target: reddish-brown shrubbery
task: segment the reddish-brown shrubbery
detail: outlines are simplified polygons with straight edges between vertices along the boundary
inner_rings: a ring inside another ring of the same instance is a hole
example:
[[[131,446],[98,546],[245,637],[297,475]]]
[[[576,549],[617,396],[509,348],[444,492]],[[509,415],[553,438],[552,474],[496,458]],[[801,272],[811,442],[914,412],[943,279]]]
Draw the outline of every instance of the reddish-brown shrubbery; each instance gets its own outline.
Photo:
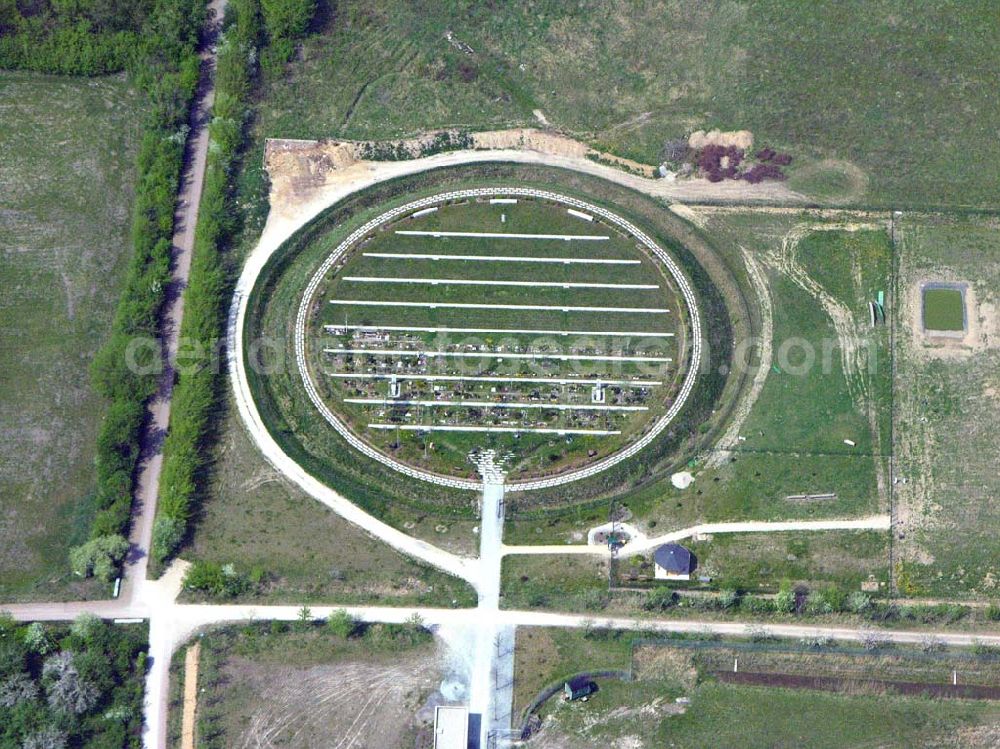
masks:
[[[746,153],[737,147],[712,144],[694,153],[692,158],[696,166],[710,182],[719,182],[725,179],[742,179],[754,185],[765,180],[785,180],[786,176],[780,167],[791,163],[792,157],[768,147],[763,148],[754,155],[758,163],[742,171],[739,166],[744,165]]]

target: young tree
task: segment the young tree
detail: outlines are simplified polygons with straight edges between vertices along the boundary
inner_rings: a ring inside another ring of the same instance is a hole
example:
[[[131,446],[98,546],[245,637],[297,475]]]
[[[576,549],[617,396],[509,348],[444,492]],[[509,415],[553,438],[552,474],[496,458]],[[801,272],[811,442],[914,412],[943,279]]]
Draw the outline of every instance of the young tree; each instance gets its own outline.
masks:
[[[96,686],[80,676],[73,653],[64,651],[50,657],[43,663],[43,680],[47,686],[47,695],[50,706],[55,710],[79,715],[92,709],[98,702],[100,694]]]
[[[333,634],[343,639],[347,639],[355,634],[358,624],[354,617],[349,614],[345,609],[337,609],[332,612],[327,622],[327,626]]]
[[[24,642],[29,651],[41,655],[45,655],[51,650],[52,646],[44,626],[41,622],[33,622],[25,629],[24,636]]]
[[[112,581],[117,574],[120,566],[128,551],[129,545],[128,541],[121,535],[115,534],[100,536],[70,551],[70,560],[73,571],[77,574],[86,577],[94,576],[106,582]]]
[[[37,730],[26,738],[23,744],[23,749],[66,749],[68,742],[68,738],[65,732],[54,726],[49,726]]]

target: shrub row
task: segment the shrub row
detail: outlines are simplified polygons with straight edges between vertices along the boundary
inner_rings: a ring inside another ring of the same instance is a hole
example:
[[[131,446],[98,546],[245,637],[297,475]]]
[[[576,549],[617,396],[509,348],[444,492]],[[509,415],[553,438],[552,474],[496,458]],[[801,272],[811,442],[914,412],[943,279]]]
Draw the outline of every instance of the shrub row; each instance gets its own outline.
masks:
[[[211,353],[216,351],[225,316],[226,276],[222,263],[222,251],[237,230],[236,213],[230,179],[243,144],[247,113],[247,103],[256,66],[261,33],[259,0],[232,0],[223,33],[217,45],[216,90],[209,149],[181,331],[184,347],[196,360],[178,363],[178,379],[174,389],[169,432],[164,443],[164,458],[151,554],[155,563],[161,564],[175,552],[185,536],[213,428],[213,419],[221,394],[221,372]]]
[[[25,69],[49,73],[93,76],[123,71],[141,54],[146,36],[144,29],[157,12],[163,12],[152,0],[138,0],[126,3],[66,2],[62,0],[34,0],[30,2],[9,0],[0,3],[0,68]]]
[[[98,351],[90,369],[95,390],[109,402],[99,433],[96,452],[96,488],[90,538],[103,548],[120,549],[114,538],[127,535],[146,402],[156,391],[159,381],[157,336],[159,318],[168,283],[176,195],[181,171],[190,102],[198,82],[197,34],[203,19],[202,6],[195,0],[157,4],[163,14],[151,16],[144,57],[129,70],[136,87],[148,93],[147,117],[137,159],[138,172],[131,239],[134,248],[108,342]],[[121,562],[120,554],[111,559],[113,569]],[[93,571],[93,565],[84,565],[84,571]]]
[[[808,616],[842,613],[854,614],[875,624],[903,622],[926,624],[951,624],[970,617],[973,610],[968,606],[953,603],[925,604],[916,603],[903,605],[875,599],[861,591],[846,592],[831,584],[819,590],[809,591],[783,583],[777,595],[770,597],[748,594],[732,589],[715,594],[686,595],[668,587],[661,587],[650,590],[641,601],[642,608],[648,611],[662,611],[675,607],[689,608],[706,611],[740,611],[753,614],[778,614]],[[983,618],[989,620],[990,614],[988,609]]]

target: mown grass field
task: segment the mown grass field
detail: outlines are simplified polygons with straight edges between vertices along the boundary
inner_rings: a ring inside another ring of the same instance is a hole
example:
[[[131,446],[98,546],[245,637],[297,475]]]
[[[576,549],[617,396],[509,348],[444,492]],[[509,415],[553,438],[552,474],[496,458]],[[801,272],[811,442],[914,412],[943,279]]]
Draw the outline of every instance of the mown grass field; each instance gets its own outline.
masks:
[[[998,731],[1000,708],[987,701],[943,700],[874,693],[848,694],[724,684],[702,673],[701,654],[687,648],[643,648],[636,651],[634,662],[630,657],[631,636],[620,632],[573,632],[534,628],[520,630],[515,658],[515,716],[545,686],[579,672],[634,668],[634,682],[598,678],[598,691],[586,702],[563,703],[557,695],[541,707],[542,729],[532,741],[539,746],[593,749],[627,737],[633,747],[803,746],[816,747],[990,747]],[[799,655],[797,663],[809,658],[816,670],[829,660],[834,671],[841,674],[845,660],[836,654]],[[912,676],[910,667],[922,669],[922,661],[901,659],[894,669],[905,676]],[[676,697],[686,697],[691,703],[680,708],[673,703]],[[870,667],[878,660],[870,656],[863,656]]]
[[[997,490],[997,429],[1000,424],[1000,360],[997,311],[1000,306],[1000,244],[997,221],[987,218],[933,216],[906,216],[901,223],[899,292],[906,302],[897,320],[897,370],[895,444],[899,473],[906,481],[896,486],[897,511],[902,537],[898,544],[903,565],[902,582],[915,593],[941,596],[996,595],[1000,550],[997,539],[1000,528],[995,510]],[[945,347],[925,338],[922,331],[920,285],[924,281],[966,282],[970,342]]]
[[[923,322],[925,329],[943,331],[962,331],[964,326],[964,302],[961,291],[957,289],[926,289],[923,294]]]
[[[78,596],[99,592],[68,579],[67,547],[85,539],[89,524],[89,497],[95,486],[94,467],[95,441],[104,406],[91,390],[88,368],[96,350],[106,340],[130,251],[129,228],[140,114],[138,97],[121,78],[67,79],[33,74],[0,72],[0,284],[4,290],[0,302],[0,405],[0,598],[52,598],[54,594]]]
[[[995,75],[989,63],[999,40],[991,3],[979,0],[960,3],[851,0],[837,4],[787,3],[776,0],[692,2],[593,0],[577,3],[543,0],[503,8],[462,0],[435,3],[383,0],[373,3],[353,0],[326,7],[298,57],[282,75],[269,75],[260,96],[260,115],[254,137],[386,138],[451,124],[479,129],[511,125],[539,125],[532,112],[538,108],[553,125],[610,150],[649,163],[658,163],[664,143],[700,128],[750,129],[757,141],[795,154],[790,186],[822,200],[887,205],[997,205],[994,187],[1000,173],[1000,147],[987,124],[1000,118],[1000,105],[991,92]]]

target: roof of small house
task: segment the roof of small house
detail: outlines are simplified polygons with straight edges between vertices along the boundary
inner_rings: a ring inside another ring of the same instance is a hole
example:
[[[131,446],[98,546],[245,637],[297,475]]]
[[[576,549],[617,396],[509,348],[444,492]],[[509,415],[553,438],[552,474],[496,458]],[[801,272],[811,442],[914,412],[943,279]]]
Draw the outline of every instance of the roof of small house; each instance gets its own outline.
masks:
[[[566,681],[566,685],[573,691],[577,691],[589,687],[591,683],[591,679],[586,676],[575,676]]]
[[[691,552],[683,546],[673,543],[668,543],[657,548],[654,553],[654,560],[655,564],[670,573],[679,574],[686,574],[690,572],[691,566]]]

